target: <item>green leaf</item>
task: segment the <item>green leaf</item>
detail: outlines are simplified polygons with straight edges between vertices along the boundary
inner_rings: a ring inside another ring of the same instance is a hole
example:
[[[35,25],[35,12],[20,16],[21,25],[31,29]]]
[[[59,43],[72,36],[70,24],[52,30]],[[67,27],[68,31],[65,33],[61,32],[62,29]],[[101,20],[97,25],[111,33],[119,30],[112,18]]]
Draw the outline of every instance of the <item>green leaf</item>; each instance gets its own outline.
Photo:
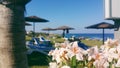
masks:
[[[71,64],[71,68],[76,68],[77,67],[77,63],[76,56],[73,56],[72,59]]]

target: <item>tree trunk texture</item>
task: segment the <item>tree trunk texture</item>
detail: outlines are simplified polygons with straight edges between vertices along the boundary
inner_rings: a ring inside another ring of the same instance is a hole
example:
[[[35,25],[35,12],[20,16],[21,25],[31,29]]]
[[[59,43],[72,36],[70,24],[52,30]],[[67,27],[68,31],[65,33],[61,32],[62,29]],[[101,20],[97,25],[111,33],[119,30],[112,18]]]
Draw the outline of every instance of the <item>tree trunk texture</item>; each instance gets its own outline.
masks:
[[[7,5],[0,4],[0,68],[28,68],[27,61],[26,49],[25,44],[25,27],[24,12],[24,6],[17,5],[15,6],[16,5],[11,5],[11,4],[7,6]]]

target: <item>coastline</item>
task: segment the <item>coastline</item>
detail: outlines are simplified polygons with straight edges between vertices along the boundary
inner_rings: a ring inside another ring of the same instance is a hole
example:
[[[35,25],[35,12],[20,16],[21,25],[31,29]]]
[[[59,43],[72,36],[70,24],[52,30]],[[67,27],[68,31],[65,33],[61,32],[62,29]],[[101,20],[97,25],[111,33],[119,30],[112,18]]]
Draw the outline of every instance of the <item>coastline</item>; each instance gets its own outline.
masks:
[[[101,33],[69,33],[71,34],[66,34],[65,37],[69,38],[73,36],[77,38],[84,37],[85,38],[96,39],[100,39],[100,41],[103,37],[103,34]],[[106,40],[108,38],[114,39],[114,33],[105,33],[104,39]]]

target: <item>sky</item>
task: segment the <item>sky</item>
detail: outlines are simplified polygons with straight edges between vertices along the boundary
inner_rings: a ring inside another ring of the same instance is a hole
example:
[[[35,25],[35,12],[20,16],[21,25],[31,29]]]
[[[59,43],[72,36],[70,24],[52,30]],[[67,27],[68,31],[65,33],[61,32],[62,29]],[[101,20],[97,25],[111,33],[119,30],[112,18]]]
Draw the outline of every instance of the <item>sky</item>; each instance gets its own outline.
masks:
[[[49,20],[49,22],[44,23],[40,23],[40,22],[35,24],[36,27],[35,31],[38,32],[46,32],[41,30],[42,29],[48,27],[52,28],[56,28],[62,26],[69,26],[75,28],[74,30],[70,30],[70,33],[102,33],[102,30],[100,29],[85,29],[85,27],[102,22],[106,22],[114,24],[114,22],[110,20],[105,20],[104,15],[104,4],[103,0],[32,0],[31,2],[26,5],[26,11],[25,16],[39,16],[37,17],[43,18]],[[26,26],[26,30],[29,31],[33,30],[33,26]],[[112,29],[106,29],[105,32],[108,33],[113,33],[114,30]],[[61,31],[51,31],[51,33],[61,33]],[[32,22],[27,22],[30,23],[32,24]]]

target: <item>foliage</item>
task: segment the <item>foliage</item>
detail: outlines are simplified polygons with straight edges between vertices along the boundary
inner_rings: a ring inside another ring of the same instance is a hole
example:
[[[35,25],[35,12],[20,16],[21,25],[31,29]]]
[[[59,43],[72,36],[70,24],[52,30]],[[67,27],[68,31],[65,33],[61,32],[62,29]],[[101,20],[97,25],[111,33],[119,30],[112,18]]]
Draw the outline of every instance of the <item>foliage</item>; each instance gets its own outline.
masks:
[[[26,36],[26,41],[30,41],[32,38],[30,36]]]
[[[55,43],[63,43],[65,40],[62,38],[50,38],[49,41],[50,39],[53,46]]]
[[[100,47],[102,45],[102,41],[98,40],[82,40],[80,41],[86,45],[91,46],[96,46]]]
[[[49,62],[50,62],[50,58],[52,58],[44,54],[37,52],[32,52],[34,53],[30,54],[27,55],[28,59],[28,63],[31,68],[33,68],[37,67],[35,68],[39,67],[40,68],[42,66],[43,67],[47,67]]]

